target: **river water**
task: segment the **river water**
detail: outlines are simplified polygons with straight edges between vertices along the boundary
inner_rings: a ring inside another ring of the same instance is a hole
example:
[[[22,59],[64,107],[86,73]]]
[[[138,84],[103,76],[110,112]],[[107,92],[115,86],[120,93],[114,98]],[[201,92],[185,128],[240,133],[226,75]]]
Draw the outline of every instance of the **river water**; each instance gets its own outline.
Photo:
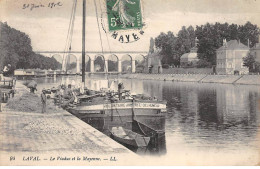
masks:
[[[260,145],[259,127],[260,121],[260,86],[240,85],[214,84],[183,82],[175,82],[128,79],[119,79],[119,81],[124,83],[125,89],[128,89],[135,93],[143,93],[153,97],[167,101],[167,106],[168,112],[166,118],[163,122],[165,126],[165,136],[159,139],[158,145],[149,148],[144,150],[132,150],[139,154],[150,155],[164,157],[171,157],[180,160],[198,158],[197,162],[207,159],[213,164],[218,161],[228,165],[226,157],[230,163],[244,164],[243,161],[248,162],[255,162],[259,159]],[[68,77],[46,78],[37,79],[39,90],[56,86],[61,83],[66,83],[67,79],[74,80],[79,83],[81,77],[77,77]],[[106,87],[105,82],[102,77],[88,78],[86,85],[90,88]]]

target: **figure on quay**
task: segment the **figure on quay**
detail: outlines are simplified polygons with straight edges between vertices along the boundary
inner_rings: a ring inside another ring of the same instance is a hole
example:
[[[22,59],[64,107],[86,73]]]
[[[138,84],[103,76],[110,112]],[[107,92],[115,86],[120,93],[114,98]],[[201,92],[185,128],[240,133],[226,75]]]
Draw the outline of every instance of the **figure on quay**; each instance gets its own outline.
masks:
[[[45,113],[46,111],[46,105],[47,99],[46,94],[44,89],[43,88],[41,95],[42,109],[42,113]]]
[[[36,90],[37,92],[37,82],[33,80],[33,81],[30,82],[27,86],[30,90],[31,93],[35,93]]]

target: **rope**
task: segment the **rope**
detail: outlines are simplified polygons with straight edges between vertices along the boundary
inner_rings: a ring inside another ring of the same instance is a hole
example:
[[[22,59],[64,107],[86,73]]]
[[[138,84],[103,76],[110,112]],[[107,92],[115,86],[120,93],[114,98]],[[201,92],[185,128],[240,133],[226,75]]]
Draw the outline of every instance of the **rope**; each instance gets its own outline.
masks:
[[[109,53],[111,54],[111,49],[110,44],[108,38],[107,31],[105,31],[107,41],[109,49]],[[103,14],[103,13],[100,0],[99,1],[99,5],[101,13]]]
[[[97,1],[93,0],[95,5],[95,10],[97,23],[98,27],[100,40],[101,45],[102,55],[104,53],[103,49],[103,45],[102,40],[100,28],[98,19],[98,15],[96,2]]]
[[[72,23],[71,31],[70,35],[70,39],[69,43],[70,41],[69,49],[71,52],[71,47],[73,34],[74,30],[73,32],[74,28],[75,18],[76,10],[77,0],[75,0],[75,5],[73,14]]]
[[[102,53],[103,52],[103,48],[101,36],[99,23],[98,20],[97,8],[95,0],[94,0],[95,4],[96,14],[97,21],[99,32],[102,49]],[[106,30],[105,32],[106,38],[108,45],[109,49],[109,53],[112,54],[111,52],[111,48],[108,37],[107,32]],[[101,1],[99,0],[99,6],[101,13],[102,15],[103,13],[103,11],[101,5]],[[106,66],[104,63],[105,68],[106,70]],[[111,58],[112,60],[112,56],[110,56]],[[107,79],[108,81],[108,76]],[[108,71],[108,68],[107,69]]]
[[[68,59],[65,55],[66,50],[69,48],[69,52],[70,54],[72,40],[73,32],[75,17],[76,10],[77,0],[73,1],[72,9],[70,19],[69,26],[68,30],[67,35],[65,46],[63,54],[63,63],[64,61],[66,65],[68,60]]]
[[[73,32],[74,29],[75,17],[76,10],[77,0],[75,0],[75,4],[73,13],[72,24],[70,31],[70,34],[68,35],[70,35],[68,43],[69,43],[68,46],[69,46],[68,53],[68,59],[67,63],[69,66],[70,62],[70,56],[71,52],[72,40],[74,30]]]
[[[107,31],[105,31],[106,38],[108,45],[109,49],[109,53],[111,54],[111,49],[110,44],[108,38]],[[99,1],[99,5],[101,13],[102,15],[103,13],[100,0]],[[107,75],[107,81],[109,79]],[[111,60],[112,58],[112,57],[110,54]],[[119,60],[118,57],[117,59]],[[101,20],[101,22],[102,22],[102,21]]]
[[[73,15],[74,5],[75,1],[74,0],[72,7],[71,11],[73,11],[71,13],[69,26],[66,39],[65,47],[63,53],[64,51],[63,55],[63,60],[67,59],[64,57],[65,56],[65,52],[67,48],[67,46],[69,35],[71,24],[72,17]]]
[[[98,27],[100,42],[101,46],[102,54],[104,53],[103,44],[101,34],[99,23],[98,16],[97,7],[96,2],[97,1],[93,0],[95,5],[95,9],[96,17]],[[106,69],[105,59],[104,57],[104,69],[107,70],[109,69],[107,67]],[[106,73],[108,73],[107,71]]]

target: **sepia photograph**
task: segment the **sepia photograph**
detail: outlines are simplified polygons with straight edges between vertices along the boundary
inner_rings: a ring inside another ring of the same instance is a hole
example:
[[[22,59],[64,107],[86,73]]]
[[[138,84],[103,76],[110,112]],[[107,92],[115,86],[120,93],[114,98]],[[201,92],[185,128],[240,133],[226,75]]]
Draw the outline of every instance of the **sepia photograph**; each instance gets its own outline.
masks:
[[[0,166],[260,166],[260,0],[0,0]]]

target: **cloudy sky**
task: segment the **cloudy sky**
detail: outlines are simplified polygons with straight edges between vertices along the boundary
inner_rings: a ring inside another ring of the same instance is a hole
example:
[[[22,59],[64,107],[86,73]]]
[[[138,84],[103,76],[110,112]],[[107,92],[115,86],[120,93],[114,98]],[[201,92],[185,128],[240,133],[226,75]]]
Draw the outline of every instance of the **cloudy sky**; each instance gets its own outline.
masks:
[[[226,22],[230,23],[243,24],[248,21],[258,25],[260,24],[260,0],[142,0],[143,19],[146,24],[144,31],[144,35],[140,36],[140,40],[136,42],[128,44],[122,44],[108,35],[108,41],[105,32],[101,30],[102,39],[104,46],[104,50],[109,51],[147,51],[149,48],[149,43],[150,37],[155,37],[162,32],[172,31],[176,34],[180,30],[182,26],[194,26],[204,24],[208,22],[213,23],[218,22],[222,23]],[[34,51],[60,51],[64,50],[73,0],[0,0],[0,21],[7,22],[10,26],[27,33],[31,38]],[[99,37],[94,2],[94,0],[87,0],[86,37],[86,49],[89,51],[100,51],[101,47]],[[72,50],[81,50],[81,46],[82,0],[78,0],[73,38]],[[101,11],[103,12],[103,22],[105,22],[106,17],[104,13],[106,11],[105,0],[96,0],[97,5],[97,9],[100,25]],[[22,8],[24,4],[33,4],[37,5],[42,4],[44,7],[31,10]],[[48,4],[53,2],[56,3],[60,2],[61,6],[52,8],[47,8]]]

